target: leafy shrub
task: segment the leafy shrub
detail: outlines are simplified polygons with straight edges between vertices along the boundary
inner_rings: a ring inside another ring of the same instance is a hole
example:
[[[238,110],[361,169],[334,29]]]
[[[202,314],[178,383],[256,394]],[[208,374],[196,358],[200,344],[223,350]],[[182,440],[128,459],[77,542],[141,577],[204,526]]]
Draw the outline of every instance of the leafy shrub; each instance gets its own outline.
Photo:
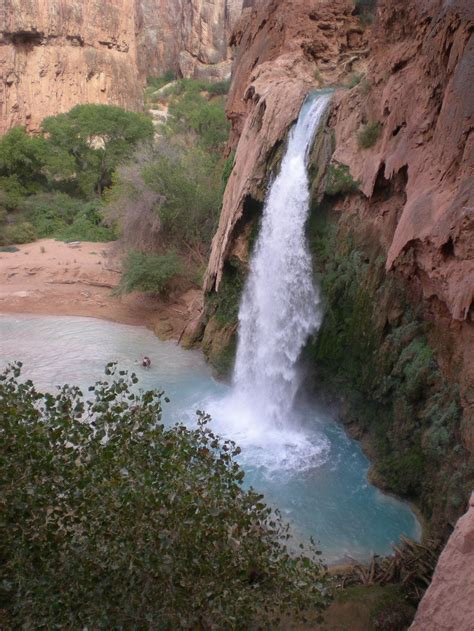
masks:
[[[159,206],[165,199],[144,180],[144,170],[153,163],[156,150],[150,147],[141,149],[134,155],[133,159],[119,167],[114,180],[114,184],[107,194],[107,205],[105,211],[107,223],[115,228],[120,237],[122,246],[127,250],[136,250],[152,252],[156,250],[161,240],[161,222],[159,214]]]
[[[425,457],[420,447],[416,445],[407,449],[402,453],[389,457],[381,461],[380,466],[381,471],[387,478],[392,488],[407,496],[416,496],[419,494],[425,473]]]
[[[164,142],[157,146],[153,160],[146,167],[143,172],[145,181],[151,189],[161,196],[161,202],[157,208],[160,219],[162,234],[167,243],[209,244],[211,240],[220,208],[221,192],[219,173],[214,160],[206,151],[197,147],[188,146],[184,143],[171,145]]]
[[[52,237],[64,240],[107,241],[114,239],[113,231],[103,224],[103,218],[98,208],[98,202],[87,202],[59,192],[34,194],[23,201],[20,207],[23,214],[35,228],[38,237],[43,238]]]
[[[178,424],[168,428],[161,423],[163,394],[159,391],[136,392],[137,377],[120,372],[113,382],[103,381],[90,388],[87,402],[78,387],[65,385],[55,395],[39,393],[30,381],[20,383],[20,364],[0,374],[0,453],[2,488],[2,510],[0,514],[0,550],[3,566],[0,600],[3,614],[8,614],[13,628],[32,629],[224,629],[273,628],[278,615],[284,613],[295,619],[301,610],[322,610],[327,603],[327,582],[322,565],[304,556],[290,556],[285,545],[289,530],[255,491],[242,489],[244,474],[235,459],[241,450],[231,441],[222,442],[211,431],[208,418],[199,412],[195,430]],[[108,365],[107,374],[114,374],[114,365]]]
[[[110,228],[103,224],[103,219],[102,214],[94,203],[87,203],[74,219],[72,223],[57,234],[57,238],[66,241],[79,240],[83,241],[100,242],[110,241],[116,239],[113,229]]]
[[[347,165],[339,164],[331,164],[328,168],[327,182],[325,192],[326,194],[331,196],[342,195],[352,193],[358,191],[358,186],[357,182],[353,180]]]
[[[164,294],[169,288],[169,281],[174,277],[180,274],[182,270],[182,265],[179,257],[175,252],[171,251],[161,255],[155,255],[147,254],[137,251],[131,251],[123,262],[123,271],[121,281],[119,287],[119,293],[129,293],[133,291],[139,291],[151,294]]]
[[[225,112],[222,98],[209,99],[202,95],[192,82],[189,90],[190,81],[179,83],[177,95],[171,101],[169,107],[170,116],[164,130],[169,135],[192,133],[196,135],[198,144],[201,148],[207,151],[219,151],[227,140],[229,131],[229,124]],[[201,87],[211,88],[213,84],[196,84]],[[183,90],[180,93],[179,88]]]
[[[207,91],[210,95],[215,96],[222,96],[228,94],[230,87],[230,80],[217,81],[219,82],[212,83],[207,87]]]
[[[153,89],[153,90],[157,90],[161,88],[165,85],[175,80],[175,73],[171,70],[160,77],[156,77],[152,76],[147,77],[147,86]]]
[[[37,235],[36,231],[34,227],[31,223],[25,221],[7,227],[5,231],[5,239],[8,243],[17,244],[21,244],[33,242],[37,239]]]
[[[8,175],[10,176],[0,177],[0,208],[10,211],[17,209],[28,192],[26,188],[21,183],[16,175]]]
[[[169,120],[160,129],[162,136],[153,146],[141,147],[130,160],[119,167],[115,176],[111,190],[107,193],[106,217],[108,222],[117,228],[124,249],[162,253],[169,250],[175,250],[195,267],[205,264],[220,211],[223,189],[223,171],[232,165],[223,158],[223,152],[228,132],[228,123],[225,116],[223,97],[217,96],[209,99],[209,91],[216,85],[203,81],[182,79],[170,86]],[[194,273],[187,273],[188,278],[194,277]]]
[[[40,193],[31,196],[24,200],[20,208],[31,223],[35,226],[37,233],[40,238],[44,238],[56,236],[69,225],[73,222],[76,216],[84,206],[84,201],[72,198],[67,194],[59,192],[52,192],[50,193]]]
[[[1,189],[6,190],[13,185],[11,180],[8,184],[8,177],[15,182],[14,186],[20,186],[23,194],[37,190],[46,184],[45,167],[48,161],[49,153],[46,140],[41,136],[29,136],[23,127],[14,127],[0,138],[0,176],[2,180]]]
[[[364,126],[358,135],[358,143],[360,148],[366,149],[372,147],[376,142],[380,135],[381,129],[382,131],[382,126],[380,122],[373,122]]]

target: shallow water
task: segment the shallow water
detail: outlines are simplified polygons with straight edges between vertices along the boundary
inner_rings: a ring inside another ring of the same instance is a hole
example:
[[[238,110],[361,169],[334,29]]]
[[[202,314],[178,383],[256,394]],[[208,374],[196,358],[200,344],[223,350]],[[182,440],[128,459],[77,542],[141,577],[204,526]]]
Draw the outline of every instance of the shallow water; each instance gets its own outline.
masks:
[[[329,414],[318,410],[317,406],[300,406],[284,431],[266,427],[255,428],[250,421],[252,417],[228,386],[215,380],[201,353],[182,349],[173,342],[161,342],[147,329],[86,318],[0,315],[0,362],[2,366],[13,360],[24,362],[24,376],[33,379],[39,388],[48,389],[60,384],[73,383],[86,387],[102,377],[105,363],[116,360],[121,368],[136,371],[143,388],[163,388],[171,401],[165,408],[165,417],[170,421],[182,420],[192,424],[197,409],[204,409],[212,414],[214,426],[219,433],[235,440],[243,449],[242,464],[246,471],[246,483],[264,494],[268,502],[277,504],[298,535],[304,538],[311,536],[319,543],[326,561],[332,562],[348,556],[363,559],[374,553],[389,553],[401,534],[418,539],[421,529],[408,505],[382,493],[366,481],[368,462],[357,443],[349,438]],[[134,362],[145,354],[151,358],[152,367],[146,371]]]

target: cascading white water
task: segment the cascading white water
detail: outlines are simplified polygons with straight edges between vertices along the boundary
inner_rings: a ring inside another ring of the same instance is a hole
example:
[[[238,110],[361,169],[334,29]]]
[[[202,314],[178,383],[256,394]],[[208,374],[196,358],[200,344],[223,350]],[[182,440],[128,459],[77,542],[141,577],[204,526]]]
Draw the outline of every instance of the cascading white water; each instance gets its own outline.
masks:
[[[312,264],[305,233],[305,226],[309,211],[309,181],[307,171],[307,160],[314,136],[330,100],[330,94],[324,93],[308,99],[302,109],[297,123],[291,131],[279,174],[271,185],[264,207],[261,229],[251,261],[251,268],[242,299],[239,315],[239,340],[234,377],[236,395],[245,400],[255,409],[255,415],[268,422],[286,424],[299,384],[297,361],[308,336],[317,329],[321,321],[318,291],[313,282]]]
[[[307,160],[314,136],[330,100],[330,93],[320,93],[308,99],[303,106],[298,121],[291,131],[279,174],[272,183],[265,202],[260,233],[252,256],[250,273],[244,291],[239,313],[239,339],[232,392],[223,400],[208,403],[206,407],[213,419],[215,429],[222,435],[231,436],[243,449],[242,457],[248,471],[256,467],[271,475],[284,472],[291,474],[321,465],[327,460],[330,445],[313,422],[309,428],[303,411],[294,409],[294,401],[299,385],[298,358],[309,335],[319,327],[321,319],[318,291],[313,282],[311,258],[305,235],[305,226],[309,211],[309,181],[307,173]]]

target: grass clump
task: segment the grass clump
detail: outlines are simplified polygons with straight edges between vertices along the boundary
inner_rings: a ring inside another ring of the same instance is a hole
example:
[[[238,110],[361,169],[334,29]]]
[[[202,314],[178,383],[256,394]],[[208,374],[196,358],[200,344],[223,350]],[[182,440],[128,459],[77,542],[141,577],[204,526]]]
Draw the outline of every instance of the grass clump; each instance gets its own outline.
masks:
[[[30,223],[26,221],[22,221],[22,222],[8,226],[4,234],[4,239],[7,243],[16,244],[21,244],[30,243],[36,240],[38,236],[34,226]]]
[[[166,294],[169,289],[169,284],[172,278],[173,278],[182,272],[182,265],[179,257],[173,250],[161,255],[146,254],[138,251],[131,251],[123,262],[123,271],[118,290],[119,294],[126,294],[135,291],[139,291],[153,295]]]
[[[87,399],[77,386],[65,385],[52,394],[39,392],[30,381],[21,380],[20,364],[8,367],[0,376],[0,455],[2,486],[2,510],[0,516],[1,587],[2,619],[8,629],[229,629],[272,628],[280,615],[300,620],[303,611],[321,612],[328,603],[328,578],[312,547],[294,555],[285,547],[291,533],[277,512],[266,505],[262,496],[242,485],[244,474],[237,461],[240,450],[232,441],[223,441],[213,433],[210,419],[199,411],[192,429],[180,424],[165,426],[162,419],[163,392],[137,390],[138,378],[108,364],[105,379],[90,387]]]
[[[364,126],[358,135],[358,144],[360,148],[365,149],[372,147],[378,139],[382,130],[382,124],[379,122],[372,122]]]
[[[361,81],[363,79],[363,75],[359,73],[352,73],[348,78],[347,84],[346,84],[349,89],[351,89],[358,85]]]
[[[358,184],[352,177],[350,173],[348,165],[338,164],[330,164],[328,168],[327,181],[325,192],[328,195],[333,196],[349,194],[359,190]]]

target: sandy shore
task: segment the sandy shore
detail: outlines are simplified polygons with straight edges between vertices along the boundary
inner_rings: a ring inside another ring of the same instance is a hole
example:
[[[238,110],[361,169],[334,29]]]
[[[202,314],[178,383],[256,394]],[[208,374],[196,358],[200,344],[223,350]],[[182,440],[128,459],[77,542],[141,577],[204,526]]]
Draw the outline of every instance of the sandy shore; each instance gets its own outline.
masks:
[[[84,242],[68,244],[50,239],[43,239],[30,244],[20,245],[17,252],[0,252],[0,312],[54,315],[70,315],[94,317],[129,324],[148,326],[163,338],[179,338],[186,328],[186,334],[192,329],[202,310],[202,293],[198,290],[189,290],[166,302],[135,293],[122,297],[113,296],[113,290],[120,281],[120,264],[114,254],[113,243],[94,243]]]

